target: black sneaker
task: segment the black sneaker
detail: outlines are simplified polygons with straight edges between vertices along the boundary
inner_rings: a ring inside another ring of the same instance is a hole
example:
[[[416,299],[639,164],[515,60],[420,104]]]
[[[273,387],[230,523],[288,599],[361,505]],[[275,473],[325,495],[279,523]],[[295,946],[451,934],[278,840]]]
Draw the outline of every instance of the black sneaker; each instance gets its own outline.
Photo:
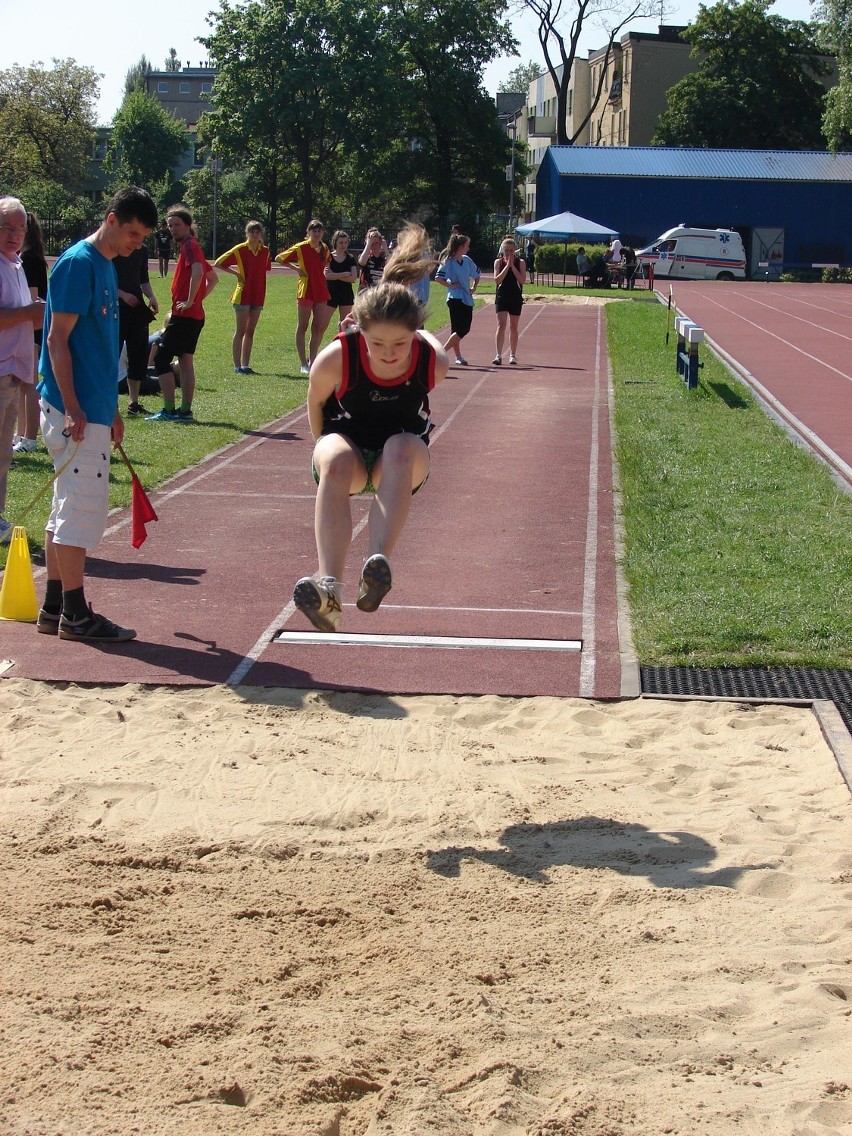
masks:
[[[128,416],[148,415],[149,413],[148,409],[141,403],[129,403],[126,412]]]
[[[43,607],[38,612],[36,627],[38,633],[56,636],[59,630],[60,614],[55,614],[47,612]]]
[[[365,563],[362,572],[359,587],[359,594],[356,604],[359,610],[366,612],[375,612],[379,607],[384,596],[390,591],[392,584],[392,575],[390,565],[387,559],[381,554],[373,554]]]
[[[88,614],[82,619],[73,621],[64,616],[60,617],[58,627],[58,638],[65,640],[75,640],[93,642],[125,642],[136,638],[136,630],[120,627],[105,617],[94,613],[90,605]]]

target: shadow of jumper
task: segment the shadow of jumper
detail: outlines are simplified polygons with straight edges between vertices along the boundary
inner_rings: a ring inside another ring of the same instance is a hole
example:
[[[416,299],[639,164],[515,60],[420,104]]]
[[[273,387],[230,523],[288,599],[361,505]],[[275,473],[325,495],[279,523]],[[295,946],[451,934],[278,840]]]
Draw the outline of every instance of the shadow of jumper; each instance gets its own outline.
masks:
[[[764,863],[706,870],[716,858],[716,848],[703,838],[689,832],[657,832],[639,824],[625,824],[611,819],[589,816],[574,820],[537,824],[510,825],[499,837],[500,847],[496,849],[478,849],[471,847],[454,847],[428,852],[427,868],[448,878],[459,877],[463,861],[475,859],[520,877],[549,884],[548,869],[567,865],[589,869],[609,869],[622,875],[645,876],[654,886],[670,888],[734,887],[744,873],[778,866]]]

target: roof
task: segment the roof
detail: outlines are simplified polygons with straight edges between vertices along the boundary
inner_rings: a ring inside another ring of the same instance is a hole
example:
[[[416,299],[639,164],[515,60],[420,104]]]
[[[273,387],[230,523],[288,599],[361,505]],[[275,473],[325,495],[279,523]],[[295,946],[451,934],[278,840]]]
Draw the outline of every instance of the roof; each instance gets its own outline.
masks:
[[[670,178],[732,180],[760,180],[810,182],[852,182],[852,153],[840,153],[835,156],[827,152],[702,149],[641,147],[550,146],[547,152],[560,175],[583,176],[610,176],[648,178]]]

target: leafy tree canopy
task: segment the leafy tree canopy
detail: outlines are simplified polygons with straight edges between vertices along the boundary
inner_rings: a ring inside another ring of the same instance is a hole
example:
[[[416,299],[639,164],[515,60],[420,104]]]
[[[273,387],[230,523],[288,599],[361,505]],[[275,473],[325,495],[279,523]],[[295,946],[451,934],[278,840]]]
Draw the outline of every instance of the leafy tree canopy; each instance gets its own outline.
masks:
[[[143,186],[149,189],[166,178],[190,144],[185,125],[164,109],[157,99],[143,91],[135,90],[126,96],[113,121],[112,135],[106,159],[106,166],[112,173],[116,184],[131,184]]]
[[[847,0],[822,0],[814,7],[818,41],[825,50],[836,55],[838,63],[838,84],[827,93],[823,124],[823,132],[830,149],[834,151],[852,149],[852,4]]]
[[[0,135],[4,139],[0,151],[0,179],[6,184],[20,184],[32,178],[58,183],[75,192],[84,180],[93,144],[100,76],[92,68],[80,66],[70,59],[54,59],[49,70],[40,62],[0,71]]]
[[[515,67],[498,86],[498,92],[527,92],[531,82],[540,76],[544,69],[540,64],[530,61]]]
[[[142,54],[137,62],[128,69],[125,76],[124,95],[126,96],[135,91],[146,91],[146,77],[150,74],[153,69],[152,64],[148,61],[146,56]]]
[[[175,48],[171,47],[164,63],[164,70],[168,72],[175,73],[181,71],[181,63],[177,56],[177,52]]]
[[[808,24],[768,14],[773,0],[725,0],[710,7],[701,6],[696,20],[682,36],[693,46],[692,54],[701,60],[698,71],[677,82],[668,93],[668,109],[661,115],[653,142],[657,145],[758,149],[822,149],[821,123],[826,89],[818,79],[830,70],[817,45],[813,29]]]

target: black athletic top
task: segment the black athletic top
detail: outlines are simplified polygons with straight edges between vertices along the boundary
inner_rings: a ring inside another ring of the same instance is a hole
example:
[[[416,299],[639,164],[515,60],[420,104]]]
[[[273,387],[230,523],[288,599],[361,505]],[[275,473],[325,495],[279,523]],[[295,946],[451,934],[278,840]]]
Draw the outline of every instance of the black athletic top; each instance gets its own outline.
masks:
[[[496,310],[503,310],[515,314],[520,314],[523,301],[521,286],[511,269],[496,288],[495,304]],[[500,273],[507,263],[505,257],[499,257]]]
[[[331,300],[335,306],[348,306],[353,304],[354,300],[353,284],[345,281],[327,279],[327,284]],[[351,272],[352,268],[357,267],[357,261],[347,251],[343,260],[338,262],[333,255],[326,266],[333,272]]]
[[[368,257],[365,265],[360,268],[360,287],[365,288],[371,287],[380,283],[386,263],[386,256],[381,255]]]
[[[341,385],[323,408],[323,434],[343,434],[364,450],[381,450],[388,438],[397,433],[412,433],[427,443],[432,426],[428,396],[435,384],[435,349],[417,334],[413,339],[410,365],[405,374],[393,380],[376,379],[370,369],[366,346],[359,330],[351,329],[338,336],[343,352],[343,374]]]

